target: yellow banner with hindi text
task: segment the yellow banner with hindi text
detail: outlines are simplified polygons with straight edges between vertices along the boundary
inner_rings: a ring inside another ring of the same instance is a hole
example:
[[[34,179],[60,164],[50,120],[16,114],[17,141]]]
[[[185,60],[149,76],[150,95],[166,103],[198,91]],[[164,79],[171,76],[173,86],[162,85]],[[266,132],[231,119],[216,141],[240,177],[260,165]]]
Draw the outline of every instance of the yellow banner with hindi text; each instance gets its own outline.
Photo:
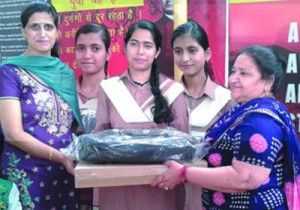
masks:
[[[89,10],[102,9],[113,8],[132,7],[143,6],[144,4],[144,0],[67,0],[61,1],[63,0],[51,0],[52,5],[56,8],[57,12],[65,12],[78,11]]]

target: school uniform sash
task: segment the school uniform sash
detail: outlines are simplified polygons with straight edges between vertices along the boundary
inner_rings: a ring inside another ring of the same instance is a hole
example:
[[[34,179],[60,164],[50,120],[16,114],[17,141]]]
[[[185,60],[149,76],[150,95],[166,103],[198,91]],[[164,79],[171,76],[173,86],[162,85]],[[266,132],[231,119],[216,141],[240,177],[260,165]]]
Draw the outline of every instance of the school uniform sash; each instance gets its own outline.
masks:
[[[153,115],[151,109],[154,105],[154,97],[152,94],[140,107],[125,85],[118,75],[107,80],[103,80],[100,84],[103,89],[114,106],[124,121],[128,123],[134,123],[153,122]],[[183,86],[180,84],[170,79],[166,79],[160,86],[163,95],[166,99],[170,106],[174,101],[183,91]]]
[[[214,100],[209,97],[206,97],[202,103],[197,106],[194,110],[189,110],[189,118],[190,126],[195,127],[203,127],[207,126],[220,111],[226,104],[231,98],[231,95],[229,90],[218,85],[215,89],[214,91],[216,96]]]

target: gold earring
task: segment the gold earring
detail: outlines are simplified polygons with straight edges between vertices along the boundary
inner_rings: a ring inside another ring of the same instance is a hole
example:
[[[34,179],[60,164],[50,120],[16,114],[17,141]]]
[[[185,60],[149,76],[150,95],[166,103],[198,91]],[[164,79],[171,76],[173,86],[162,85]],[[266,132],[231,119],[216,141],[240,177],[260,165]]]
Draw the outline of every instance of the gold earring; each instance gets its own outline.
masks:
[[[269,91],[265,91],[265,97],[269,97],[272,98],[273,96],[273,94]]]

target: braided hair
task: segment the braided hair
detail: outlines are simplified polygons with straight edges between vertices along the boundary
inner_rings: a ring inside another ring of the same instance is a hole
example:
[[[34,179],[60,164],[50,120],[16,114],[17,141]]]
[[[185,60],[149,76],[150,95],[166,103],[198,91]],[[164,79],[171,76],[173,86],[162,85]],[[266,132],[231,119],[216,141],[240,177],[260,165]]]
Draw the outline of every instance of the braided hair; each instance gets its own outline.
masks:
[[[151,90],[154,97],[154,106],[152,107],[152,111],[154,118],[154,122],[158,124],[164,123],[168,123],[172,122],[174,118],[173,117],[171,111],[165,98],[162,94],[160,87],[159,80],[159,76],[160,72],[155,60],[154,60],[152,64],[151,70],[150,79]],[[137,29],[141,29],[148,30],[151,34],[155,43],[156,48],[157,50],[161,48],[162,42],[162,37],[161,33],[155,24],[149,21],[145,20],[140,20],[129,27],[124,40],[126,46],[133,34]]]

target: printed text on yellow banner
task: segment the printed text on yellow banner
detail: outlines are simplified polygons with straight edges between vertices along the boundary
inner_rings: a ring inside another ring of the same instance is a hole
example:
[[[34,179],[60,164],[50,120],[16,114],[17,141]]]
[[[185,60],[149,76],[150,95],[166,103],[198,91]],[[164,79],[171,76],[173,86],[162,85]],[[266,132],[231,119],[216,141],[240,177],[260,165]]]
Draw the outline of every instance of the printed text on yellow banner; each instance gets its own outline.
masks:
[[[139,6],[143,6],[144,4],[144,0],[63,0],[65,1],[59,0],[52,0],[51,2],[54,6],[58,12],[78,11],[87,10],[103,9],[112,8],[132,7]]]

